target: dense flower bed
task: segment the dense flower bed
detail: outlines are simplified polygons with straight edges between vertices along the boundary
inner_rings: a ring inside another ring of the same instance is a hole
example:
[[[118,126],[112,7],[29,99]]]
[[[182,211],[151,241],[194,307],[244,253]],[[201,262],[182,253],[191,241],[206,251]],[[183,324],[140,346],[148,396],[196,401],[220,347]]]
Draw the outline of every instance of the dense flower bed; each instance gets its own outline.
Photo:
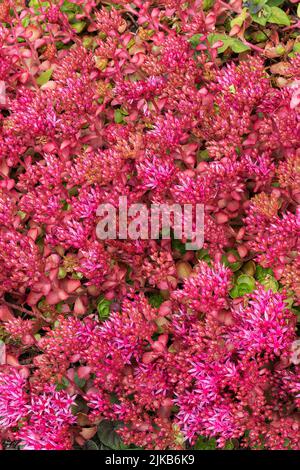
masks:
[[[222,448],[300,449],[300,342],[297,338],[297,321],[300,317],[300,41],[299,36],[300,8],[297,0],[148,0],[116,1],[82,0],[3,0],[0,4],[0,438],[3,449],[141,448],[150,449]],[[96,235],[98,204],[109,202],[117,207],[120,196],[126,196],[130,203],[204,204],[204,246],[196,251],[186,249],[185,240],[99,240]]]

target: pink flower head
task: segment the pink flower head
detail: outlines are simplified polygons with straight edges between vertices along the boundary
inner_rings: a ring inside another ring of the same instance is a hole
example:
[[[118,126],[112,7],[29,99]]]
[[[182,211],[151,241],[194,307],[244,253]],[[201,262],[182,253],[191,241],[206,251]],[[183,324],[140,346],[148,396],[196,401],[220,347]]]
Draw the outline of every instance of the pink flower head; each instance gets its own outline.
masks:
[[[9,369],[0,371],[0,428],[4,429],[4,430],[18,425],[19,422],[28,416],[28,406],[29,398],[26,392],[27,386],[27,381],[14,367]]]

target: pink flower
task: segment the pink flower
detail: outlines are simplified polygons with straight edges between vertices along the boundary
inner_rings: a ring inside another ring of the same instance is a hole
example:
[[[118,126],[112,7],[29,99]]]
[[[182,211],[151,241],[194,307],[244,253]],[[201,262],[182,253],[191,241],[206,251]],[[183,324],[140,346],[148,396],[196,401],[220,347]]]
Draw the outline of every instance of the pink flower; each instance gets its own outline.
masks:
[[[76,422],[76,416],[72,415],[71,407],[74,403],[74,397],[69,396],[64,390],[57,392],[53,386],[48,386],[43,393],[38,395],[32,394],[30,403],[28,406],[29,419],[21,428],[17,435],[21,442],[21,448],[25,450],[66,450],[71,448],[72,442],[69,431],[69,427]]]
[[[187,305],[197,312],[202,312],[208,314],[226,307],[228,303],[227,297],[231,284],[231,271],[220,263],[214,263],[210,268],[206,262],[200,262],[197,267],[194,274],[184,281],[184,288],[173,293],[173,298]]]
[[[4,430],[18,425],[18,423],[27,417],[29,412],[27,406],[28,406],[29,398],[26,392],[27,384],[27,380],[15,369],[12,368],[7,370],[0,370],[0,428],[4,429]]]

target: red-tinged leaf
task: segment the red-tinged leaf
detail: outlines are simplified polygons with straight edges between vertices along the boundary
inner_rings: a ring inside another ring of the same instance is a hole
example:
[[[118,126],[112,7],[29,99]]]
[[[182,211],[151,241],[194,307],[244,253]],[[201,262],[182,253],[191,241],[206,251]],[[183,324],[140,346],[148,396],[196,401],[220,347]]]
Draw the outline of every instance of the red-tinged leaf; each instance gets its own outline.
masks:
[[[14,319],[14,317],[10,309],[5,305],[0,305],[0,320],[6,322],[4,321],[9,321]]]

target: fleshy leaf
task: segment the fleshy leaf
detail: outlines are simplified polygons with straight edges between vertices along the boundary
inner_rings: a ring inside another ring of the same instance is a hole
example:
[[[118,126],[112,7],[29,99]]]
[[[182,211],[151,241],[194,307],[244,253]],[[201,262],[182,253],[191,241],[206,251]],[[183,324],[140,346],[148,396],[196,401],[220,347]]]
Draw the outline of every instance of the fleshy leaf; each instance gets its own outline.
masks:
[[[238,26],[242,26],[246,18],[247,18],[248,12],[247,8],[244,8],[240,14],[232,20],[231,19],[230,26],[232,27],[236,25]]]
[[[85,450],[99,450],[99,449],[96,443],[92,440],[88,440],[87,442],[86,440],[85,446]]]
[[[244,296],[243,295],[251,293],[255,288],[255,279],[251,276],[245,274],[241,274],[236,280],[235,285],[231,290],[229,295],[233,298],[236,298]]]
[[[199,437],[194,447],[195,450],[215,450],[216,448],[216,438],[208,439],[202,436],[199,436]]]
[[[290,20],[287,14],[281,9],[275,6],[271,7],[271,14],[268,19],[268,22],[271,23],[288,26],[290,25]]]
[[[109,317],[110,313],[110,307],[111,301],[108,300],[104,298],[100,298],[100,299],[97,305],[97,309],[99,316],[100,320],[104,321],[105,320]]]
[[[278,7],[279,6],[283,4],[284,2],[284,0],[268,0],[267,4],[271,7],[274,6]]]
[[[72,23],[72,28],[75,29],[78,34],[82,32],[84,29],[87,23],[83,21],[78,21],[80,22]]]
[[[41,86],[47,83],[50,79],[52,75],[53,71],[53,69],[48,69],[40,74],[38,78],[36,80],[37,84]]]
[[[123,114],[120,109],[116,109],[114,112],[114,119],[115,123],[118,123],[119,124],[123,122]]]
[[[115,450],[119,450],[128,448],[123,444],[123,443],[121,439],[117,433],[114,431],[117,429],[118,425],[107,420],[103,420],[99,425],[97,435],[98,433],[98,437],[102,444],[103,444],[110,449]]]
[[[236,38],[232,38],[232,40],[230,44],[230,46],[233,52],[237,53],[241,53],[247,51],[245,50],[250,50],[249,46],[245,45],[242,41]]]

